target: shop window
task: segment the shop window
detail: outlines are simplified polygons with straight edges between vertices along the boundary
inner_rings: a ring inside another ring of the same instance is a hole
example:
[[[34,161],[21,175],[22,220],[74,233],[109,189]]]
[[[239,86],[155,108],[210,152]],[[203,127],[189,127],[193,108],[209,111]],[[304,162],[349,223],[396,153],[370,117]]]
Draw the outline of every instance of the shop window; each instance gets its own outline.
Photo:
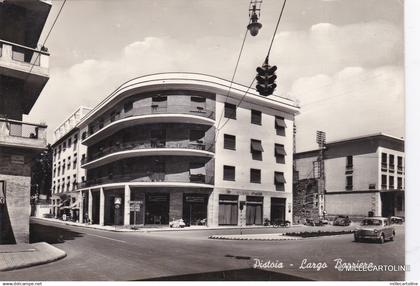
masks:
[[[219,212],[218,219],[219,225],[237,225],[238,223],[238,196],[236,195],[224,195],[220,194],[219,197]]]

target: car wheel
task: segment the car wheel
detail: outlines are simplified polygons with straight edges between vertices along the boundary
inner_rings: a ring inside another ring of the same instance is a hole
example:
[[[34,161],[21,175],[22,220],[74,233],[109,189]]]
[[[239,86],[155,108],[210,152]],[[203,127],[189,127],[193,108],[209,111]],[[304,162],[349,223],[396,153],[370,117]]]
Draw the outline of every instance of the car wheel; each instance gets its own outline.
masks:
[[[379,242],[382,244],[386,243],[385,242],[385,238],[384,234],[381,234],[380,239],[379,237]]]
[[[394,241],[395,237],[395,233],[394,231],[391,237],[390,236],[390,241]]]

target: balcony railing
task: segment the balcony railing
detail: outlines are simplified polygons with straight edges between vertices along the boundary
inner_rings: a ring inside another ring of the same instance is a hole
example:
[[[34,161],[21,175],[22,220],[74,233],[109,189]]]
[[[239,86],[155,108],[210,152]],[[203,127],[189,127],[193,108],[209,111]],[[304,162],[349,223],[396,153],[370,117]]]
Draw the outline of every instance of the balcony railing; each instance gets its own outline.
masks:
[[[46,130],[47,126],[43,125],[22,122],[20,121],[2,118],[0,118],[0,143],[6,144],[17,145],[21,145],[33,147],[39,147],[44,148],[46,145]]]
[[[105,127],[110,124],[126,118],[137,116],[159,114],[172,114],[193,115],[200,116],[211,119],[214,119],[214,110],[198,106],[191,104],[169,105],[161,105],[153,104],[149,106],[134,107],[130,111],[126,112],[118,113],[118,115],[113,114],[106,118],[105,118],[103,122],[91,125],[90,124],[89,131],[89,136],[97,132]]]
[[[401,166],[397,166],[397,170],[398,174],[402,174],[403,172],[403,167]]]
[[[160,148],[176,148],[187,149],[212,151],[213,144],[208,144],[192,142],[186,143],[176,142],[154,141],[133,141],[131,142],[123,143],[119,143],[113,146],[107,147],[102,148],[98,151],[89,155],[89,159],[87,163],[109,154],[118,152],[122,151],[139,150],[143,149]]]
[[[213,176],[207,175],[189,175],[189,179],[184,179],[186,180],[179,179],[175,181],[167,179],[165,173],[157,172],[149,174],[140,173],[109,175],[104,177],[100,177],[93,179],[88,180],[84,182],[79,182],[78,184],[79,188],[85,188],[103,184],[114,183],[140,182],[159,182],[182,183],[194,183],[209,184],[213,184]]]
[[[36,73],[38,71],[42,72],[46,74],[48,72],[49,62],[49,54],[45,48],[39,50],[28,47],[0,39],[0,65],[4,65],[9,66],[13,68],[22,69],[27,72],[29,72],[31,65],[32,67],[31,73],[32,72]]]
[[[394,164],[390,164],[389,167],[389,171],[392,172],[395,170],[395,165]]]

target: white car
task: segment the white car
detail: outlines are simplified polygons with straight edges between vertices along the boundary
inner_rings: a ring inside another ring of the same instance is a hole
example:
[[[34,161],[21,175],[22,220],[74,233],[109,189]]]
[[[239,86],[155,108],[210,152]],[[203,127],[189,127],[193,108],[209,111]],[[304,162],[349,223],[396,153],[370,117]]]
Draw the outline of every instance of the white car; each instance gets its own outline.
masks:
[[[169,226],[172,228],[184,228],[186,225],[183,219],[177,219],[179,220],[174,220],[169,223]]]

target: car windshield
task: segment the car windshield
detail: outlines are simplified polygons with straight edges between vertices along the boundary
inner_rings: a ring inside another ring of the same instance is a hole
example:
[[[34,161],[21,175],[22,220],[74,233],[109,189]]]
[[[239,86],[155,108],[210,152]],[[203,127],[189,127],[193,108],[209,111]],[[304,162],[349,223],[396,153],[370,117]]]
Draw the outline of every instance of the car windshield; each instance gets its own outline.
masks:
[[[368,226],[369,225],[373,225],[378,226],[382,225],[382,221],[378,219],[365,219],[362,221],[362,225]]]

